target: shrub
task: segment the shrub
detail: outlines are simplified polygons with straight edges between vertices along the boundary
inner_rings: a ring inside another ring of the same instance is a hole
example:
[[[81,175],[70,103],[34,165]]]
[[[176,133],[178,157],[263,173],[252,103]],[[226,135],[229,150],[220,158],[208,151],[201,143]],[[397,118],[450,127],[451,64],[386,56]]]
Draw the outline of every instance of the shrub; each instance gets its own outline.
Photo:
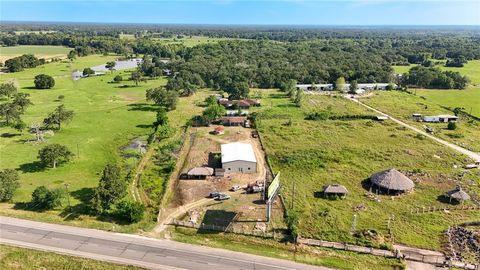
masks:
[[[19,181],[19,176],[17,172],[17,171],[10,169],[5,169],[7,170],[0,171],[0,201],[9,201],[13,196],[15,191],[20,185],[18,181]]]
[[[143,219],[145,210],[145,206],[141,203],[129,200],[122,200],[117,204],[116,209],[116,213],[119,218],[130,223],[135,223],[140,221]]]
[[[55,84],[55,82],[54,78],[48,75],[44,74],[40,74],[40,75],[35,76],[34,82],[35,86],[35,88],[40,89],[48,89],[52,88]]]
[[[113,79],[113,81],[118,83],[122,81],[123,81],[123,77],[119,75],[116,75]]]
[[[50,210],[60,205],[61,205],[61,200],[63,196],[62,192],[58,189],[52,190],[50,190],[44,186],[39,186],[34,191],[33,190],[31,203],[33,207],[34,208],[42,210]]]
[[[457,129],[457,125],[456,122],[449,122],[447,126],[447,129],[450,130],[455,130]]]

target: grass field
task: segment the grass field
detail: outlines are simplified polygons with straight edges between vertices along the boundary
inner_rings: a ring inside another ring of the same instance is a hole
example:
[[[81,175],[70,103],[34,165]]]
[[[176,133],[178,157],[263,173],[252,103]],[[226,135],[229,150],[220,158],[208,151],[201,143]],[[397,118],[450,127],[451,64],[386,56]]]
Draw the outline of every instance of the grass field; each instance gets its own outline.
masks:
[[[186,36],[182,38],[155,38],[155,39],[165,43],[172,44],[182,44],[187,47],[192,47],[197,45],[213,43],[218,43],[219,41],[230,40],[235,40],[232,38],[213,38],[201,36],[196,36],[188,37],[190,36]]]
[[[480,122],[475,120],[461,119],[457,124],[457,129],[453,131],[447,130],[447,123],[425,123],[413,121],[410,116],[414,113],[420,113],[424,115],[453,114],[452,112],[440,106],[430,98],[425,99],[415,95],[397,91],[381,91],[375,93],[373,97],[369,97],[362,99],[365,103],[370,105],[401,120],[421,128],[426,125],[435,129],[434,134],[439,137],[457,144],[473,151],[480,152]],[[453,99],[453,96],[461,95],[465,93],[471,94],[470,99],[463,99],[465,103],[471,106],[465,106],[467,112],[472,111],[472,113],[480,111],[480,102],[476,102],[475,97],[480,98],[480,90],[468,90],[452,92],[456,90],[447,90],[443,96],[437,96],[437,98],[442,99],[449,97]],[[424,90],[419,92],[423,95],[427,92],[427,97],[430,90]],[[444,104],[444,102],[438,102]]]
[[[480,60],[472,60],[460,68],[452,67],[436,66],[439,67],[443,70],[456,71],[460,72],[463,75],[467,75],[470,79],[472,84],[476,85],[480,85]],[[417,65],[413,64],[409,66],[393,66],[395,74],[402,74],[407,72],[411,67],[415,66]]]
[[[258,118],[257,127],[262,137],[266,152],[274,171],[281,171],[282,191],[288,210],[298,212],[300,216],[300,234],[304,237],[313,237],[327,240],[376,245],[389,244],[386,227],[388,217],[395,216],[393,231],[396,242],[425,248],[438,249],[442,247],[444,230],[451,224],[480,218],[480,212],[462,212],[419,214],[410,214],[410,208],[428,206],[442,206],[447,205],[439,199],[446,191],[455,187],[454,180],[461,170],[452,168],[454,164],[463,164],[465,158],[443,146],[418,136],[413,132],[388,121],[384,122],[375,122],[368,120],[334,120],[312,121],[304,119],[306,113],[313,111],[329,111],[335,115],[372,114],[361,107],[340,97],[316,96],[307,96],[302,108],[297,108],[279,92],[271,91],[262,102],[261,112]],[[379,202],[367,198],[368,186],[366,179],[375,172],[392,167],[405,171],[418,172],[414,178],[417,187],[413,193],[397,197],[379,195]],[[345,200],[328,200],[317,197],[323,186],[331,183],[338,183],[346,186],[350,193]],[[373,238],[358,238],[350,234],[354,210],[361,207],[366,210],[358,212],[357,230],[372,229],[379,232],[380,236]],[[459,182],[468,183],[475,183],[468,187],[471,193],[478,194],[480,179],[478,173],[470,172]],[[293,188],[295,184],[295,197],[293,197]]]
[[[480,85],[475,87],[470,87],[465,90],[441,90],[421,89],[417,90],[417,95],[425,97],[429,101],[441,105],[452,108],[459,107],[463,107],[466,112],[478,117],[480,117]]]
[[[17,45],[19,46],[4,47],[0,47],[0,62],[4,62],[9,59],[23,54],[33,54],[39,58],[43,58],[48,59],[56,57],[60,58],[65,57],[72,48],[65,47],[61,46],[53,46],[31,45]]]
[[[63,187],[65,183],[70,184],[71,203],[75,209],[82,209],[83,204],[97,184],[103,167],[108,163],[121,161],[120,148],[136,137],[149,134],[155,113],[145,107],[145,89],[165,84],[165,79],[150,80],[135,87],[122,88],[119,84],[109,83],[115,75],[120,74],[125,78],[129,76],[128,71],[110,73],[103,76],[94,77],[73,81],[70,77],[70,71],[73,67],[80,68],[103,63],[114,56],[91,56],[79,58],[70,67],[70,63],[52,63],[17,73],[2,74],[2,81],[16,78],[20,91],[29,93],[34,105],[28,108],[22,118],[28,125],[40,122],[56,107],[62,104],[74,111],[75,115],[72,121],[66,125],[52,137],[47,137],[47,143],[42,144],[24,143],[33,137],[27,132],[21,134],[11,128],[0,127],[1,140],[0,149],[2,156],[0,167],[16,169],[21,173],[21,187],[16,191],[13,202],[25,202],[30,200],[31,193],[37,186],[44,185],[50,188]],[[38,150],[48,143],[59,143],[68,147],[76,156],[71,162],[55,169],[45,168],[38,162],[37,155]],[[10,205],[3,205],[1,212],[28,218],[62,222],[63,218],[51,214],[60,212],[39,213],[28,211],[13,210]],[[40,73],[57,75],[55,87],[49,90],[40,90],[32,89],[34,76]],[[82,216],[73,220],[71,215],[64,221],[86,226],[91,226],[111,229],[112,224],[107,221],[101,221],[89,216]],[[124,230],[131,231],[148,224],[144,223],[130,226],[125,226]],[[57,100],[60,94],[66,97],[61,101]],[[133,86],[132,82],[124,83]]]
[[[0,245],[0,269],[21,270],[55,269],[72,270],[84,269],[119,270],[130,270],[143,269],[143,268],[121,265],[69,256],[53,253],[2,245]]]

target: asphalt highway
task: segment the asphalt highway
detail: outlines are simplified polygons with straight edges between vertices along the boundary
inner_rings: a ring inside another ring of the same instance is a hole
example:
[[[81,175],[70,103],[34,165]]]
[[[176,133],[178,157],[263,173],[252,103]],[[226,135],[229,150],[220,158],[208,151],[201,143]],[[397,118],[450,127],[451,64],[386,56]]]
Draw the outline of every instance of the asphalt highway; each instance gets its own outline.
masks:
[[[124,234],[53,224],[37,222],[0,216],[0,243],[34,249],[116,263],[133,265],[153,269],[178,270],[182,269],[209,270],[225,269],[240,270],[266,270],[321,269],[326,270],[330,268],[312,266],[289,261],[200,246],[191,245],[168,240],[155,239],[136,235]]]

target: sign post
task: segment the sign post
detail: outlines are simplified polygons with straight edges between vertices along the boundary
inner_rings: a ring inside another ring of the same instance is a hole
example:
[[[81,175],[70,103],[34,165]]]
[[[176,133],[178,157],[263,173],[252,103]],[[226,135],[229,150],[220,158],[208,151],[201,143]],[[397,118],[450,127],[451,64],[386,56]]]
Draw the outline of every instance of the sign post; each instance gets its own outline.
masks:
[[[278,193],[280,186],[280,171],[275,177],[268,187],[267,192],[267,222],[270,222],[271,216],[271,212],[272,204],[275,198]]]

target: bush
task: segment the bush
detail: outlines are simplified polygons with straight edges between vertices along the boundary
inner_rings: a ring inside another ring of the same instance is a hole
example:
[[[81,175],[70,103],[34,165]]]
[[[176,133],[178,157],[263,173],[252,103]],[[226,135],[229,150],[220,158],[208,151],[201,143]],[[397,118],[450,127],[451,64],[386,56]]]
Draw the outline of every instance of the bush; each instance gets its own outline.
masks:
[[[18,181],[19,181],[19,176],[17,172],[17,171],[10,169],[5,169],[7,170],[0,171],[0,201],[10,201],[13,196],[15,191],[20,185]]]
[[[116,213],[119,218],[130,223],[135,223],[140,221],[143,219],[145,210],[145,206],[141,203],[129,200],[122,200],[117,204],[116,209]]]
[[[456,122],[449,122],[447,126],[447,129],[450,130],[455,130],[457,129],[457,125]]]
[[[113,81],[118,83],[122,81],[123,81],[123,77],[119,75],[116,75],[113,79]]]
[[[48,89],[52,88],[55,84],[55,82],[54,78],[48,75],[42,74],[35,76],[34,82],[35,86],[35,88],[40,89]]]
[[[44,186],[39,186],[34,191],[33,190],[31,203],[33,207],[34,208],[42,210],[50,210],[56,207],[61,205],[61,200],[63,196],[62,192],[58,189],[52,190],[50,190]]]

